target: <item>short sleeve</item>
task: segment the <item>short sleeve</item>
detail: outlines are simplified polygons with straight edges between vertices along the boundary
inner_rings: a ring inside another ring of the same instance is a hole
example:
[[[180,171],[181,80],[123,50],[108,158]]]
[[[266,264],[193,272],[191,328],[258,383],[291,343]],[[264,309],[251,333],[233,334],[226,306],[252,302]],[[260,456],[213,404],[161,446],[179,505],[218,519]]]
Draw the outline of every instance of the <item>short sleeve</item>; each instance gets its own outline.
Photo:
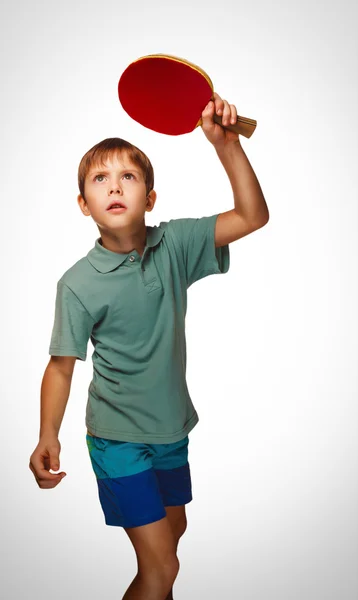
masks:
[[[54,322],[49,350],[49,354],[55,356],[75,356],[82,360],[86,360],[88,341],[91,335],[92,329],[94,324],[94,320],[85,307],[75,294],[64,282],[60,280],[57,285],[57,290]]]
[[[214,274],[222,274],[228,272],[230,265],[230,258],[229,245],[222,246],[217,248],[215,246],[215,227],[218,214],[197,218],[189,218],[173,219],[168,222],[168,229],[171,230],[180,246],[184,264],[188,288],[195,282],[207,276]]]

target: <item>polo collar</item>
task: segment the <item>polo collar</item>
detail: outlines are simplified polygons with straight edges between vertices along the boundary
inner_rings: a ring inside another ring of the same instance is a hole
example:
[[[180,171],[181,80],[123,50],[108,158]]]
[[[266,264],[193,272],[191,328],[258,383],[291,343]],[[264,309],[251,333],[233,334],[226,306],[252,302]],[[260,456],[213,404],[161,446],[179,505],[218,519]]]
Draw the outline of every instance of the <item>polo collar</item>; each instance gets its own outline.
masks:
[[[94,247],[87,253],[87,258],[94,268],[101,273],[106,273],[115,269],[125,261],[128,255],[133,254],[140,256],[138,252],[134,250],[126,254],[113,252],[103,247],[98,241],[102,238],[97,238]],[[157,226],[146,226],[146,244],[145,249],[148,247],[152,248],[159,243],[164,233],[164,230]]]

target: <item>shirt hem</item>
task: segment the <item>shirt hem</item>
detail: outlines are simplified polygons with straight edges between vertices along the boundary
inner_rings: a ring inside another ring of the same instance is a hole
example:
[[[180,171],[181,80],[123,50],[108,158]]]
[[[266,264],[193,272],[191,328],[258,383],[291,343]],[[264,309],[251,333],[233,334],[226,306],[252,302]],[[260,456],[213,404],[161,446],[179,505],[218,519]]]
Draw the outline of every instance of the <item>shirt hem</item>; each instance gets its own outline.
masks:
[[[196,411],[194,413],[183,429],[172,434],[158,434],[144,433],[132,434],[124,433],[97,427],[87,419],[85,422],[87,429],[96,437],[102,437],[106,439],[139,443],[147,443],[160,444],[173,443],[182,440],[195,426],[199,422],[199,417]]]

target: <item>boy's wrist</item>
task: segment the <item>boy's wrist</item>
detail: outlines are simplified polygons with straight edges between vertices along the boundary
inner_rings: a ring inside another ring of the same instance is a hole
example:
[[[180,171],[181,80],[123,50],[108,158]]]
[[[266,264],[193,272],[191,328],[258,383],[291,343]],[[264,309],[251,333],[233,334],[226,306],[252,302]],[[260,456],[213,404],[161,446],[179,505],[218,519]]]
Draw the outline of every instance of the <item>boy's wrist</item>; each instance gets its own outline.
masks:
[[[58,439],[58,431],[52,426],[44,426],[40,428],[39,437],[40,440],[43,440],[44,438],[49,439]]]

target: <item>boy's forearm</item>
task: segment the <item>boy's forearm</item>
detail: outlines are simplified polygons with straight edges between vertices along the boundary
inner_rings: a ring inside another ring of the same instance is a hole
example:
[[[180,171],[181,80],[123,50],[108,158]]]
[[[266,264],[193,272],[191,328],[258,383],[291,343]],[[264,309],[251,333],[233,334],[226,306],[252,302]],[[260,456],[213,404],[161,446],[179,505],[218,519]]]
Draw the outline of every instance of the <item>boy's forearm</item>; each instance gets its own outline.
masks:
[[[44,374],[41,387],[41,404],[40,427],[40,438],[45,435],[52,435],[58,438],[58,435],[66,407],[70,392],[72,376],[65,373],[59,369],[52,365],[48,365]]]
[[[216,148],[217,154],[229,178],[233,190],[235,211],[250,222],[259,224],[266,221],[269,217],[269,211],[259,183],[254,171],[243,149],[239,140],[223,148]]]

